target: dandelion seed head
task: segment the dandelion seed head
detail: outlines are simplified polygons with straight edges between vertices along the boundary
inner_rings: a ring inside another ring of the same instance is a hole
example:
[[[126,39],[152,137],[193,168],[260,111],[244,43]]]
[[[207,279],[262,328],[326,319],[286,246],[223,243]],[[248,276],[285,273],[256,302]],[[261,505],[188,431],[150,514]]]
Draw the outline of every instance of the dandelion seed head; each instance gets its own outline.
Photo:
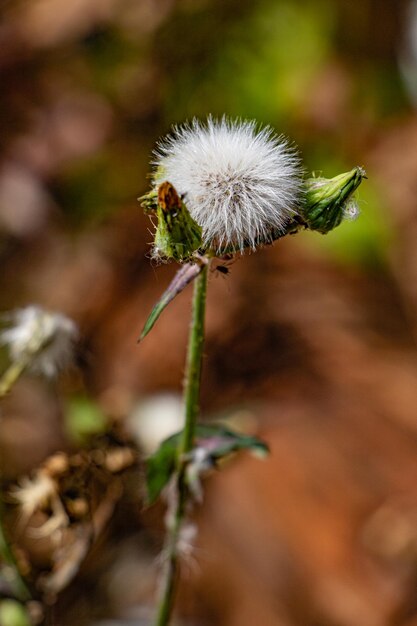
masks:
[[[62,314],[48,312],[37,306],[32,305],[22,309],[16,310],[11,316],[12,325],[0,333],[0,344],[7,346],[12,361],[17,362],[27,358],[29,369],[33,372],[42,374],[48,377],[52,377],[71,360],[73,343],[77,335],[77,329],[74,322]]]
[[[184,200],[193,219],[202,227],[204,244],[217,250],[232,243],[242,250],[247,245],[254,248],[258,242],[267,242],[272,240],[272,230],[282,231],[297,209],[301,192],[301,169],[297,154],[286,139],[276,135],[269,126],[259,130],[254,121],[232,121],[225,117],[218,121],[210,117],[204,125],[196,119],[189,125],[174,128],[173,133],[158,144],[156,153],[154,181],[157,185],[166,180],[172,183]]]

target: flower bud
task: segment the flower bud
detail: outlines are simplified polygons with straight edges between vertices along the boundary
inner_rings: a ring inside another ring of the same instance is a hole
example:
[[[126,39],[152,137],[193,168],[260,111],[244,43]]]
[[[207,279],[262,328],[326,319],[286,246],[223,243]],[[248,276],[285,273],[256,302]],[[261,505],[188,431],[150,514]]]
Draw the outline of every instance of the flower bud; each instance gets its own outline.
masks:
[[[318,231],[325,234],[339,225],[344,218],[351,219],[356,217],[358,213],[357,205],[352,203],[352,195],[366,176],[365,170],[360,167],[355,167],[351,171],[341,174],[330,179],[322,178],[311,178],[306,181],[306,186],[305,197],[302,209],[303,218],[309,229]],[[355,208],[354,212],[351,207]]]

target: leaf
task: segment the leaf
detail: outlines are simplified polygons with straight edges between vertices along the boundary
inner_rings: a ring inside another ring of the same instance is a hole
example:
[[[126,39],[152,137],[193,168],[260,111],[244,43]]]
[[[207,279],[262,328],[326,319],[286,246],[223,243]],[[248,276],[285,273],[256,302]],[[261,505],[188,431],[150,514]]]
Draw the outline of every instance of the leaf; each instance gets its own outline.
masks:
[[[177,451],[181,433],[176,433],[162,442],[159,447],[146,461],[146,476],[147,498],[148,505],[154,503],[163,489],[168,483],[171,476],[174,472],[176,467]]]
[[[196,432],[196,447],[201,447],[205,449],[214,460],[218,460],[234,452],[241,450],[248,450],[258,456],[264,457],[268,455],[269,451],[267,444],[260,439],[256,437],[233,431],[221,425],[198,425]]]
[[[259,438],[235,432],[221,425],[209,425],[201,424],[196,427],[195,447],[205,450],[209,459],[214,463],[234,452],[246,449],[258,456],[266,456],[269,452],[268,446]],[[150,505],[155,502],[175,471],[179,444],[182,436],[182,430],[162,442],[156,452],[147,459],[146,468],[147,501]]]
[[[153,188],[148,192],[141,197],[137,198],[141,205],[144,210],[145,214],[155,213],[157,209],[158,201],[157,203],[158,195],[157,190]]]
[[[187,263],[181,267],[160,299],[153,308],[148,318],[138,341],[141,341],[148,334],[163,311],[170,302],[191,282],[200,274],[207,260],[200,258],[198,263]]]

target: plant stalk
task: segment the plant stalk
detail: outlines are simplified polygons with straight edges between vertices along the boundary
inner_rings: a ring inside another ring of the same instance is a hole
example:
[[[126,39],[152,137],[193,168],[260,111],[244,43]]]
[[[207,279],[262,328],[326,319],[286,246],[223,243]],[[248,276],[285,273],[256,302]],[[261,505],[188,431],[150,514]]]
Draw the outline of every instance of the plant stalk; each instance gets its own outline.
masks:
[[[184,389],[185,422],[179,447],[177,463],[176,486],[176,497],[167,532],[167,539],[164,551],[166,560],[161,593],[157,611],[155,626],[168,626],[173,607],[179,572],[179,564],[178,543],[183,522],[185,517],[186,507],[189,492],[186,482],[186,469],[188,457],[193,447],[196,426],[199,410],[199,404],[201,371],[204,341],[204,327],[208,269],[208,263],[195,280],[192,310],[192,320],[189,334]]]
[[[31,595],[22,577],[21,577],[17,563],[4,531],[3,524],[3,503],[0,495],[0,558],[3,569],[4,567],[3,573],[15,599],[24,602],[31,599]]]
[[[23,602],[29,600],[31,596],[29,591],[22,577],[21,577],[17,563],[4,531],[3,522],[3,506],[2,495],[0,491],[0,559],[3,569],[4,567],[3,575],[5,574],[9,585],[16,600]],[[26,368],[28,364],[28,358],[22,358],[9,366],[0,379],[0,399],[7,395],[15,383]]]
[[[29,358],[22,358],[17,361],[12,363],[0,378],[0,399],[7,395],[15,383],[27,367],[29,362]]]

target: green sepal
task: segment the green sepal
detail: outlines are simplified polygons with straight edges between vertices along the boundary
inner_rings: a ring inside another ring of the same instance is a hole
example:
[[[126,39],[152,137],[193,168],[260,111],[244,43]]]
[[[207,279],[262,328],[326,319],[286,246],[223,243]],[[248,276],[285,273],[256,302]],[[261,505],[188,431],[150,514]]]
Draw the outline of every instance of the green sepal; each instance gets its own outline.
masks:
[[[139,339],[140,342],[151,330],[159,317],[168,304],[191,282],[200,274],[206,263],[206,259],[202,258],[197,262],[184,264],[178,271],[168,287],[153,308],[145,324]]]
[[[154,188],[142,196],[137,199],[140,203],[143,209],[146,214],[153,213],[157,212],[158,200],[158,190]]]
[[[153,184],[151,189],[145,194],[136,199],[140,202],[140,203],[146,214],[153,213],[157,212],[158,202],[158,186],[156,182],[156,179],[162,180],[164,176],[165,167],[159,166],[152,176],[153,180]]]
[[[158,223],[155,235],[154,248],[156,255],[168,259],[173,259],[180,262],[189,259],[202,246],[202,230],[189,213],[184,203],[181,200],[177,210],[168,212],[164,211],[162,207],[158,205],[157,210]]]
[[[264,457],[270,452],[266,443],[256,437],[235,432],[222,425],[213,425],[199,424],[196,428],[195,444],[194,448],[204,448],[214,464],[221,459],[237,451],[247,449],[257,456]],[[146,474],[147,500],[148,504],[154,503],[163,489],[168,483],[177,466],[177,459],[182,430],[162,442],[156,452],[149,457],[146,462]]]
[[[156,213],[158,222],[155,234],[153,256],[159,258],[181,262],[191,258],[202,246],[202,229],[191,216],[185,204],[173,186],[169,181],[165,181],[146,196],[145,207],[149,212],[154,210],[154,203],[156,194]]]
[[[364,169],[360,167],[355,167],[351,171],[341,174],[330,179],[320,178],[311,178],[306,181],[305,186],[306,190],[302,210],[302,215],[309,229],[325,234],[336,227],[342,222],[346,205],[353,194],[366,176]]]

